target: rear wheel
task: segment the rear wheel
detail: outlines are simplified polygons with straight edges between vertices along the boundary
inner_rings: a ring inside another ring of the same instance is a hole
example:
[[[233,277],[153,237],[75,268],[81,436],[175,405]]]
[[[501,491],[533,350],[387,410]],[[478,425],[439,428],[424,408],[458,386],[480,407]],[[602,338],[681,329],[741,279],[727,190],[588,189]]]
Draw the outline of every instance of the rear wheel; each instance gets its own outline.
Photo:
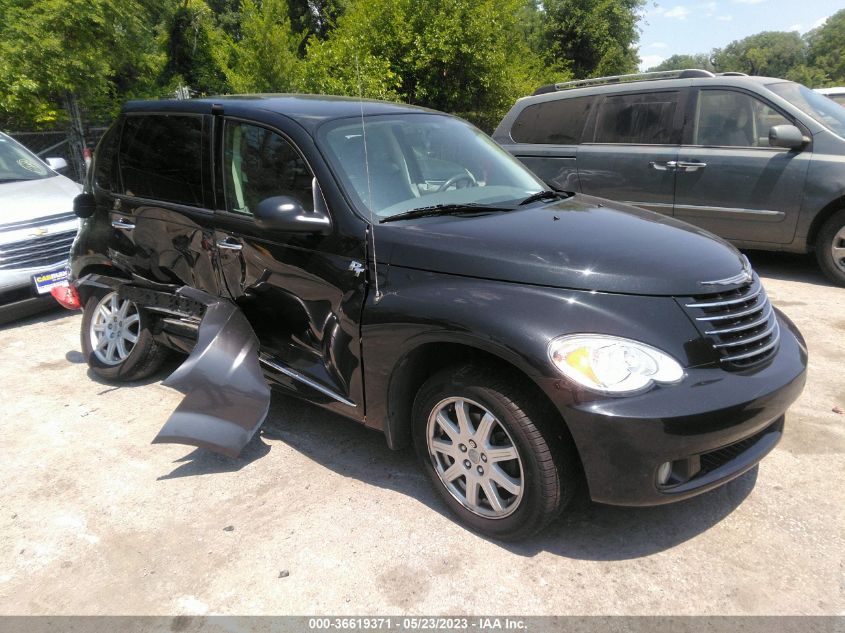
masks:
[[[829,218],[822,227],[818,235],[815,247],[817,260],[824,273],[837,285],[845,286],[845,209],[842,209]]]
[[[507,374],[468,365],[439,372],[421,387],[414,404],[414,444],[421,463],[438,492],[455,515],[472,529],[501,540],[517,540],[531,535],[551,521],[569,502],[576,485],[576,456],[564,433],[556,433],[550,425],[556,422],[547,408],[532,401],[519,387],[520,382]]]
[[[84,311],[81,332],[81,342],[89,367],[102,378],[113,381],[126,381],[143,379],[156,371],[167,356],[167,349],[153,339],[149,316],[140,310],[135,303],[127,299],[121,299],[116,292],[110,290],[93,294],[87,302]]]

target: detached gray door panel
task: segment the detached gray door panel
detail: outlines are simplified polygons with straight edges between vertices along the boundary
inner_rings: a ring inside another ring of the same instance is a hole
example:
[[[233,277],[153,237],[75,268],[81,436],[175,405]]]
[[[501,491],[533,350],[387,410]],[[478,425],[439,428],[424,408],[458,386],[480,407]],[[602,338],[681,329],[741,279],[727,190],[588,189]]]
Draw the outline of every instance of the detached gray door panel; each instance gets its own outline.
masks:
[[[679,154],[675,190],[675,216],[730,240],[781,244],[792,242],[801,205],[808,166],[812,155],[810,151],[798,152],[768,147],[768,132],[771,126],[793,122],[761,100],[744,92],[713,89],[700,91],[695,110],[690,145],[682,146]]]
[[[601,98],[595,108],[584,135],[584,141],[577,149],[578,174],[582,192],[636,205],[671,216],[674,195],[675,173],[673,166],[678,156],[683,115],[683,98],[686,93],[677,89],[643,93],[610,94]]]

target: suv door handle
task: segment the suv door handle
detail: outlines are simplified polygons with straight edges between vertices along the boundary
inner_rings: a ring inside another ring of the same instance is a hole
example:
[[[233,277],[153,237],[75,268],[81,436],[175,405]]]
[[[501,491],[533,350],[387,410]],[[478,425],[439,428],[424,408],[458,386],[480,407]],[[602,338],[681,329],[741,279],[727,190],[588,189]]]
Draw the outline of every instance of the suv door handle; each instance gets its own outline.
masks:
[[[217,241],[216,244],[219,248],[226,250],[237,251],[241,251],[244,245],[234,239],[236,238],[228,237]]]
[[[678,162],[674,161],[661,162],[653,161],[648,164],[654,169],[660,171],[675,171],[678,166]]]
[[[111,221],[111,226],[116,229],[125,230],[130,231],[135,229],[135,224],[129,221],[124,218],[119,218]]]
[[[699,161],[687,162],[689,161],[678,161],[677,164],[677,170],[685,172],[692,172],[696,171],[700,169],[706,168],[707,164]]]

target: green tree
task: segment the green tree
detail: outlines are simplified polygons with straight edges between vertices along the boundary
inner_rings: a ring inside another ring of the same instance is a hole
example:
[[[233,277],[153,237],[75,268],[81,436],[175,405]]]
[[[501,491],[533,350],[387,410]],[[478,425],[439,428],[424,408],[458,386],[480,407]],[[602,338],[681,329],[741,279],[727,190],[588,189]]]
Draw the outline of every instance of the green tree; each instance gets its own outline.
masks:
[[[220,61],[219,48],[224,42],[225,33],[217,26],[215,13],[204,0],[184,0],[168,19],[167,32],[164,44],[167,62],[160,82],[168,91],[185,84],[198,94],[203,95],[227,92],[229,88],[223,67]]]
[[[292,27],[296,33],[307,35],[314,35],[320,39],[325,39],[333,26],[343,11],[344,4],[343,0],[288,0],[288,9]]]
[[[714,49],[713,56],[714,65],[719,72],[734,71],[755,75],[778,77],[786,77],[792,69],[805,63],[807,58],[806,44],[797,32],[781,32],[771,31],[760,33],[732,42],[722,49]]]
[[[3,18],[0,25],[0,116],[4,127],[51,125],[63,118],[63,105],[70,100],[88,110],[111,109],[123,98],[148,95],[154,91],[155,78],[162,68],[163,56],[155,47],[157,30],[149,25],[151,16],[144,3],[134,0],[0,0]]]
[[[807,56],[809,66],[815,68],[818,74],[811,79],[817,85],[842,85],[845,81],[845,8],[829,17],[822,26],[808,33],[806,37],[809,49]]]
[[[357,0],[349,5],[325,41],[314,38],[309,42],[307,58],[308,84],[313,91],[356,95],[361,91],[365,96],[400,99],[413,103],[460,114],[489,129],[515,100],[536,88],[541,62],[528,48],[517,21],[517,14],[525,0]]]
[[[665,71],[691,69],[701,69],[713,71],[714,67],[711,61],[709,54],[703,53],[698,54],[680,54],[671,56],[659,64],[648,69],[648,71]]]
[[[240,15],[240,38],[227,40],[228,58],[225,62],[225,73],[234,92],[290,92],[303,89],[304,65],[297,52],[304,37],[293,33],[285,0],[243,0]]]
[[[548,63],[569,68],[575,78],[621,74],[635,72],[639,61],[636,47],[640,32],[638,27],[639,11],[645,0],[545,0],[543,4],[545,11],[545,38]]]

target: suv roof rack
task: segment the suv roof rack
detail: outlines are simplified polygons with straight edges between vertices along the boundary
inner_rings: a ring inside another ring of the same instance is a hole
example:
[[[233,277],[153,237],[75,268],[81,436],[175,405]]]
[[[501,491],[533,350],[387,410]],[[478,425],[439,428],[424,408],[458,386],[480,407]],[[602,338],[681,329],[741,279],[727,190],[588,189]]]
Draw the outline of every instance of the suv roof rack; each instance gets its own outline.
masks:
[[[748,76],[748,74],[746,73],[735,71],[728,71],[719,73],[715,74],[718,76]]]
[[[591,86],[644,81],[693,78],[711,78],[716,76],[712,73],[702,69],[682,69],[684,70],[657,71],[602,77],[568,81],[542,86],[535,91],[534,95],[543,94],[558,91]]]

